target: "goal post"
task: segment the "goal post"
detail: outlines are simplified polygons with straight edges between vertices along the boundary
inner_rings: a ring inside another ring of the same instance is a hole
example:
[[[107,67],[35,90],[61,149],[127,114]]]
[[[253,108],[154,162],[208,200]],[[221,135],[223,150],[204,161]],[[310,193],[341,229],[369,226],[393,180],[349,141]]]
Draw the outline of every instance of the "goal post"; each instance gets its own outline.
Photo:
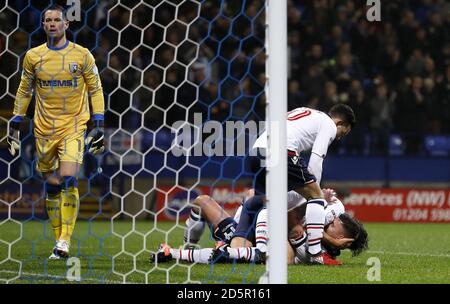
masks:
[[[266,184],[269,236],[269,247],[267,268],[268,272],[268,282],[272,284],[287,284],[287,181],[286,132],[287,90],[287,0],[267,0],[266,13],[268,17],[266,34],[267,66],[267,115],[266,115],[268,135],[267,169]]]

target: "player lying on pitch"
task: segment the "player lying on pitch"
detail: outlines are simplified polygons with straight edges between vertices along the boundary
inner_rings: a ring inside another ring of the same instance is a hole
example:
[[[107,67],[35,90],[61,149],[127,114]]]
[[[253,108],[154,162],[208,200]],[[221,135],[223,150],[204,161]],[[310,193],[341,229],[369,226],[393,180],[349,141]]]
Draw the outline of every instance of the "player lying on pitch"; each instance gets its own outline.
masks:
[[[267,248],[267,209],[258,207],[261,203],[256,199],[249,199],[238,210],[234,218],[230,217],[211,197],[202,194],[194,202],[194,207],[188,220],[185,235],[185,240],[188,246],[197,243],[204,229],[205,221],[210,225],[214,239],[219,240],[217,248],[189,249],[173,249],[165,244],[161,244],[157,255],[152,255],[151,261],[165,262],[174,259],[200,263],[233,262],[231,261],[265,263]],[[305,201],[298,193],[291,191],[288,197],[292,221],[298,221],[289,233],[288,260],[289,264],[297,264],[301,263],[314,264],[338,265],[342,264],[334,259],[340,253],[340,249],[325,241],[330,238],[341,240],[348,238],[352,241],[346,241],[345,245],[340,245],[341,249],[350,248],[355,256],[367,248],[367,233],[359,222],[344,213],[344,206],[335,196],[332,190],[324,190],[325,196],[329,203],[326,209],[326,226],[325,231],[328,237],[322,241],[323,257],[318,263],[317,259],[311,260],[307,250],[307,238],[304,227]],[[236,230],[237,224],[240,220],[242,207],[244,208],[244,213],[252,213],[250,216],[252,224],[248,231]],[[198,207],[200,208],[203,221],[199,219]],[[251,212],[258,208],[257,212]]]

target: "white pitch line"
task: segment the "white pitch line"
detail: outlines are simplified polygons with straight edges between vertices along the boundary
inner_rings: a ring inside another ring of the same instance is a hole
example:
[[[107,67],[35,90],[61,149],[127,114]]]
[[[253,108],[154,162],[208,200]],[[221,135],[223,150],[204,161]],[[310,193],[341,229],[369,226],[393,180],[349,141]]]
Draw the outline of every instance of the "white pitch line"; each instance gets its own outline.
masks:
[[[66,277],[65,276],[53,275],[48,275],[32,273],[22,272],[19,274],[22,276],[31,276],[44,278],[57,279],[66,279]],[[80,282],[85,281],[91,281],[99,283],[103,283],[122,284],[128,284],[121,281],[114,281],[97,279],[89,278],[81,278]],[[15,274],[19,273],[15,271],[0,270],[0,273]]]
[[[437,257],[450,258],[450,254],[435,254],[421,253],[403,252],[397,252],[381,251],[377,251],[369,250],[368,253],[383,254],[394,255],[398,255],[417,256],[422,256]]]

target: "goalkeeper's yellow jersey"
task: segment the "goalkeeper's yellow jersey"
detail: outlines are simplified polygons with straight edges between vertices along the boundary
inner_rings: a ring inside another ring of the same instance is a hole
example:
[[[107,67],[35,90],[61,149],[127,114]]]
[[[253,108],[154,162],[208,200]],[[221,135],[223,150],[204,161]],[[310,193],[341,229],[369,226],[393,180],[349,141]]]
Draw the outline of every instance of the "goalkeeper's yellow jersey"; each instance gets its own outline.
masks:
[[[102,86],[94,58],[88,49],[67,40],[66,44],[59,48],[51,48],[44,44],[31,49],[26,53],[23,63],[23,70],[20,84],[16,96],[14,110],[14,116],[25,116],[34,90],[36,103],[34,118],[34,133],[37,138],[59,139],[86,129],[86,124],[90,118],[89,97],[91,98],[92,114],[104,114],[104,102]]]

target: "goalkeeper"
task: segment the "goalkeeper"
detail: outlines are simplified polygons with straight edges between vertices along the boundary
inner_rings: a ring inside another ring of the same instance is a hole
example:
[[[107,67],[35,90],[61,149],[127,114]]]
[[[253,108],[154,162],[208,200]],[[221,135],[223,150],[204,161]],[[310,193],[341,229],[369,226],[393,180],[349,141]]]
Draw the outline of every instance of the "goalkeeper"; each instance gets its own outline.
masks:
[[[102,86],[94,58],[88,49],[67,40],[65,33],[69,25],[63,7],[55,5],[43,11],[43,25],[47,38],[47,42],[27,51],[23,61],[23,70],[14,105],[13,117],[9,125],[8,140],[10,153],[15,157],[20,151],[20,125],[24,118],[34,90],[36,104],[34,116],[34,132],[36,140],[37,170],[41,172],[45,180],[46,208],[56,240],[50,259],[68,258],[70,243],[79,208],[79,197],[77,181],[79,170],[83,160],[84,144],[88,145],[89,152],[96,154],[102,153],[104,149],[103,142],[104,100]],[[91,115],[92,111],[95,127],[84,140],[88,122]]]

